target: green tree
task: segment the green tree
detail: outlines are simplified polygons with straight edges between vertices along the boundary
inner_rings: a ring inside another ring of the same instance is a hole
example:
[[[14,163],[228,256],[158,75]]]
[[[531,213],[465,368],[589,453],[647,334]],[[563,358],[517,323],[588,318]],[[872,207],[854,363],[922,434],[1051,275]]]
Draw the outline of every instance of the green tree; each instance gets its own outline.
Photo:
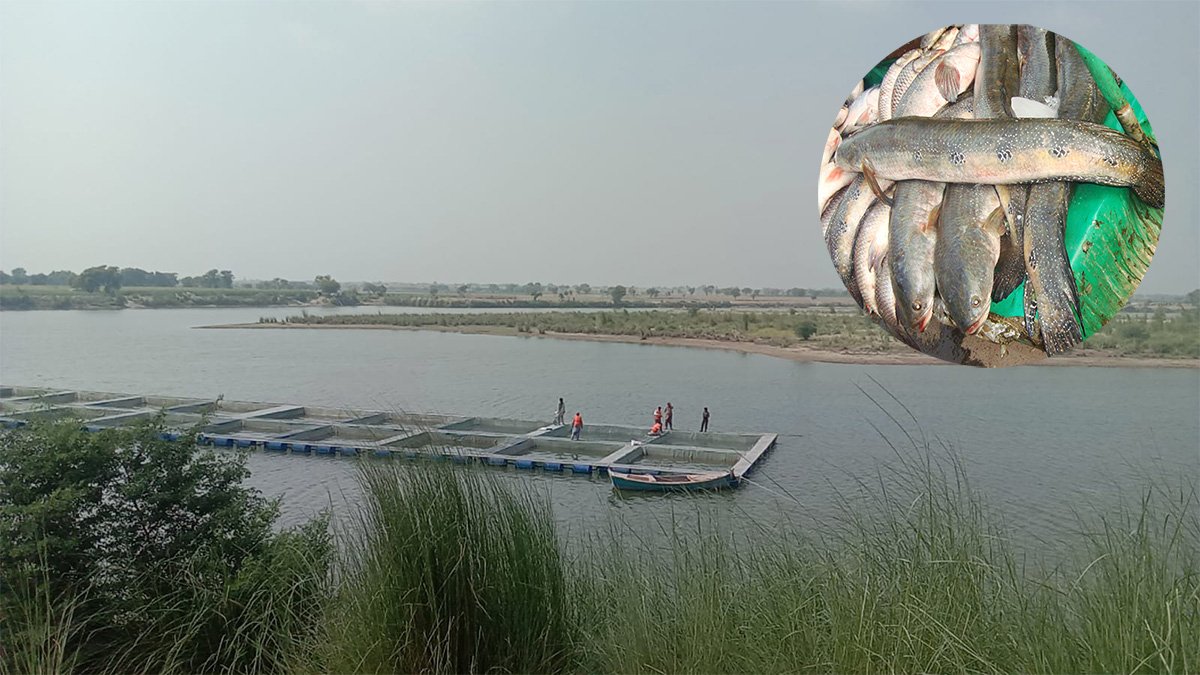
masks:
[[[1196,289],[1186,294],[1185,299],[1186,302],[1194,307],[1200,307],[1200,289]]]
[[[332,296],[338,293],[341,288],[341,284],[331,277],[331,275],[320,275],[315,277],[314,282],[322,295],[328,296]]]
[[[817,331],[817,325],[812,319],[803,319],[795,326],[795,334],[803,340],[809,340]]]
[[[522,288],[523,292],[531,296],[535,303],[543,293],[543,285],[539,282],[526,283]]]
[[[660,290],[654,286],[646,290],[647,295],[652,298],[657,298],[660,294]]]
[[[462,284],[457,287],[457,291],[460,297],[465,297],[470,288],[468,284]]]
[[[728,289],[728,294],[736,299],[742,294],[742,290],[736,287],[732,287]]]
[[[13,269],[10,276],[11,283],[18,285],[27,284],[27,272],[25,268],[18,267]]]
[[[620,285],[609,288],[609,293],[614,305],[620,305],[627,294],[627,287]]]
[[[219,273],[220,281],[220,287],[225,288],[232,288],[233,286],[234,274],[229,270],[223,270]]]
[[[121,287],[121,270],[114,266],[96,266],[82,271],[72,282],[72,286],[86,292],[93,293],[103,288],[105,292],[111,295],[116,293]]]
[[[592,289],[590,285],[586,283],[576,285],[575,289],[579,294],[583,295],[587,295],[591,293]]]

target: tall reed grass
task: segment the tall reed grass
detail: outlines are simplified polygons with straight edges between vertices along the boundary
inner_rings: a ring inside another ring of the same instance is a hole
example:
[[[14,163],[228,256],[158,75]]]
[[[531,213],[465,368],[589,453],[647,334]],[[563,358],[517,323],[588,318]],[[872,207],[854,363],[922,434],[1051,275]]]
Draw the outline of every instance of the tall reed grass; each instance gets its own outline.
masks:
[[[968,473],[954,453],[902,430],[895,460],[840,499],[840,516],[812,528],[764,526],[714,511],[674,519],[652,533],[616,519],[579,546],[561,542],[547,497],[526,485],[516,487],[484,469],[364,460],[359,476],[365,499],[333,551],[323,552],[317,531],[280,538],[235,574],[198,566],[192,581],[140,608],[145,634],[115,646],[112,658],[86,661],[92,672],[842,672],[1193,672],[1200,669],[1200,518],[1195,485],[1148,485],[1141,498],[1112,509],[1080,512],[1077,537],[1064,537],[1053,557],[1032,557],[968,480]],[[79,626],[99,626],[118,617],[78,616],[86,598],[15,597],[5,588],[7,614],[0,618],[3,672],[66,672],[80,667],[71,641]]]
[[[561,556],[548,505],[529,493],[510,490],[476,471],[460,471],[437,463],[417,470],[390,463],[366,462],[359,466],[365,501],[344,538],[344,562],[318,661],[321,670],[336,672],[550,672],[564,669],[577,643],[573,628],[566,566]]]

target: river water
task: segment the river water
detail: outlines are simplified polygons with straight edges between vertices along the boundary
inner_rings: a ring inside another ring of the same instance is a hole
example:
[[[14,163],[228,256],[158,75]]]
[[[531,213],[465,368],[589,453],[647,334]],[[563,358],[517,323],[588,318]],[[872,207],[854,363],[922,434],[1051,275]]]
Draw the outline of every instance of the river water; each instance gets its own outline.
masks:
[[[685,495],[620,496],[602,479],[496,471],[508,480],[530,484],[547,494],[565,533],[594,534],[614,515],[636,527],[650,527],[704,505],[732,519],[763,524],[782,518],[803,523],[833,516],[838,498],[871,490],[877,476],[896,464],[895,452],[913,459],[907,442],[871,398],[903,421],[908,416],[879,386],[907,406],[934,447],[953,446],[973,483],[1014,529],[1051,542],[1077,525],[1073,513],[1135,495],[1151,480],[1200,482],[1200,369],[1032,367],[987,370],[958,366],[886,366],[797,363],[764,356],[678,347],[384,330],[197,330],[196,326],[254,321],[263,316],[287,317],[293,308],[0,312],[0,380],[5,384],[244,400],[551,420],[559,395],[589,423],[646,424],[655,405],[674,403],[677,429],[698,429],[702,406],[710,407],[712,431],[778,432],[781,441],[742,490],[701,498]],[[285,523],[298,523],[324,507],[346,515],[358,504],[353,460],[256,454],[251,457],[252,485],[282,500]],[[313,313],[377,312],[377,308],[330,308]],[[387,313],[428,309],[387,308]]]

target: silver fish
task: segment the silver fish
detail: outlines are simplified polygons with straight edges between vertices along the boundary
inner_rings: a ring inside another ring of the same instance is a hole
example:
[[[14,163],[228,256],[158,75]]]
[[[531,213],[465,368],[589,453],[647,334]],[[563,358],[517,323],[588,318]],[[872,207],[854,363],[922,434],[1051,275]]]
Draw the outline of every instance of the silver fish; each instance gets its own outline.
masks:
[[[848,189],[844,187],[832,195],[828,203],[820,213],[820,219],[822,230],[822,236],[827,238],[830,225],[842,201],[845,197]]]
[[[870,206],[876,199],[863,176],[859,176],[848,186],[846,194],[830,222],[826,238],[828,249],[836,270],[853,297],[861,304],[861,296],[853,273],[853,247],[859,225]],[[881,189],[886,189],[887,185],[881,185]]]
[[[947,104],[953,102],[970,87],[974,80],[980,57],[980,47],[978,43],[968,43],[948,51],[929,64],[913,81],[903,94],[893,113],[894,118],[909,116],[931,116]]]
[[[888,236],[888,224],[891,208],[882,200],[876,200],[869,208],[861,221],[854,241],[853,258],[853,273],[862,298],[863,309],[870,315],[879,316],[879,311],[876,302],[876,285],[878,277],[877,272],[880,264],[887,254]]]
[[[980,28],[979,24],[964,24],[960,29],[958,34],[953,42],[953,46],[957,46],[964,43],[971,42],[977,42],[979,39],[979,32]]]
[[[938,223],[934,262],[937,290],[956,326],[969,335],[977,332],[989,315],[994,270],[1000,251],[1000,238],[1004,231],[1004,213],[993,187],[954,183],[946,189]]]
[[[898,117],[897,111],[900,103],[908,89],[918,76],[925,70],[928,65],[943,54],[944,50],[928,51],[910,62],[901,70],[897,76],[892,89],[892,96],[890,104],[891,117]]]
[[[898,316],[903,327],[924,331],[931,317],[935,285],[933,265],[938,213],[945,187],[944,183],[915,180],[911,180],[897,184],[889,224],[889,255]]]
[[[878,109],[880,121],[892,118],[892,96],[896,80],[902,70],[910,63],[923,53],[918,49],[913,49],[901,56],[889,67],[881,81]]]
[[[842,133],[848,134],[858,129],[872,124],[878,121],[878,103],[881,89],[877,86],[864,91],[850,106],[846,120],[840,129]]]

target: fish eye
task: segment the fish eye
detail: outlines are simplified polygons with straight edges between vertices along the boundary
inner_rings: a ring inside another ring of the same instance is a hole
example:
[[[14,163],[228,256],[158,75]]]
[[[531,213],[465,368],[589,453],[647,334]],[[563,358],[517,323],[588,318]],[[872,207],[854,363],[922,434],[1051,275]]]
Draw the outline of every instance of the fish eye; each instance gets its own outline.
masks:
[[[977,296],[972,296],[970,303],[973,308],[978,308],[982,303],[981,299]]]
[[[924,305],[921,301],[917,300],[912,303],[912,309],[915,311],[921,311]]]

